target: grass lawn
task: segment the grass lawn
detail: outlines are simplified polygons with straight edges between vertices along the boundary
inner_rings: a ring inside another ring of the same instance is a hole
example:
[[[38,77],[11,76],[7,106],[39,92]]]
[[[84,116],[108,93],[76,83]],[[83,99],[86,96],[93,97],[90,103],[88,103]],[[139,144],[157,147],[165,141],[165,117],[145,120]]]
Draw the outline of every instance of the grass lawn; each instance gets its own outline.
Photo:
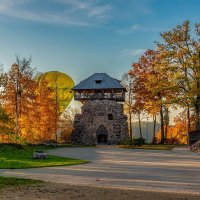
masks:
[[[40,150],[45,151],[53,148],[54,147],[43,146],[45,145],[37,146],[25,146],[19,147],[8,145],[0,145],[0,168],[3,169],[13,169],[26,168],[47,167],[55,166],[70,165],[80,164],[88,162],[89,161],[70,158],[66,158],[48,155],[48,158],[43,160],[33,159],[32,158],[33,152],[37,150]]]
[[[27,179],[14,178],[12,177],[13,178],[9,177],[0,177],[0,189],[1,189],[11,186],[19,186],[26,185],[30,185],[38,183],[41,183],[42,181]]]
[[[140,149],[155,150],[171,150],[176,147],[180,147],[184,145],[166,145],[168,144],[160,145],[152,145],[148,144],[150,145],[135,146],[122,145],[119,147],[124,148]]]

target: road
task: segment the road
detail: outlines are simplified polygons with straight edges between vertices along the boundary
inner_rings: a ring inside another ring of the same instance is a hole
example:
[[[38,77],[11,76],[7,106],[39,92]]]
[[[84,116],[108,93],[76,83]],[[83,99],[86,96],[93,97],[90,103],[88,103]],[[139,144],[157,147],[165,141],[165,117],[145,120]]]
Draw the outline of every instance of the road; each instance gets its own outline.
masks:
[[[0,169],[0,175],[7,176],[12,176],[30,178],[52,182],[65,183],[75,185],[84,185],[111,188],[119,188],[139,190],[189,193],[200,194],[200,154],[193,153],[184,148],[178,148],[171,151],[147,150],[125,149],[109,146],[97,148],[62,148],[49,151],[49,154],[65,157],[69,157],[89,160],[89,163],[85,164],[70,166],[49,167],[29,169]]]

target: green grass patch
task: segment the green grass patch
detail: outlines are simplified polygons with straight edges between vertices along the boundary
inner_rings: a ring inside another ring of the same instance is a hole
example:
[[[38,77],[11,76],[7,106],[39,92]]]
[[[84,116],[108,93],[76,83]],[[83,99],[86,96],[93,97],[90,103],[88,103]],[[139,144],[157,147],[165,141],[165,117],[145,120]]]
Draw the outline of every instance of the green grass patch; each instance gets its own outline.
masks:
[[[14,186],[19,186],[30,185],[40,183],[43,181],[28,179],[15,178],[11,177],[0,177],[0,190],[7,187]]]
[[[148,145],[136,146],[124,145],[120,145],[121,148],[127,148],[136,149],[140,149],[155,150],[171,150],[176,147],[180,147],[185,145],[169,145],[165,144],[163,145]]]
[[[36,151],[40,150],[45,151],[55,148],[56,147],[40,145],[38,146],[19,146],[5,145],[1,145],[0,148],[0,168],[5,169],[13,169],[28,168],[45,167],[69,165],[73,165],[80,164],[88,162],[89,161],[83,160],[70,158],[66,158],[48,155],[47,159],[40,160],[36,159],[32,159],[33,152]]]

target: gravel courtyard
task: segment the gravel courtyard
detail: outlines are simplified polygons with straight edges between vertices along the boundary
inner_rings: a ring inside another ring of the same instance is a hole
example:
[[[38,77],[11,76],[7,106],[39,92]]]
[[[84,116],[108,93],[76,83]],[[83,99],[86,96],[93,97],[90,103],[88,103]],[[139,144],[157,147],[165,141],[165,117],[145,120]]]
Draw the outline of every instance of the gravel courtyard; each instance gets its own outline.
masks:
[[[85,187],[97,187],[105,190],[109,188],[115,189],[117,188],[129,190],[134,190],[152,192],[177,193],[185,195],[192,194],[197,195],[200,199],[200,155],[195,153],[190,152],[185,148],[178,148],[171,151],[146,150],[124,149],[112,147],[108,146],[109,147],[85,148],[62,148],[49,151],[49,154],[67,157],[79,158],[89,160],[90,162],[86,164],[71,166],[52,167],[46,168],[22,169],[15,170],[1,169],[0,171],[0,175],[21,177],[37,179],[62,184],[73,185],[76,187],[80,186]]]

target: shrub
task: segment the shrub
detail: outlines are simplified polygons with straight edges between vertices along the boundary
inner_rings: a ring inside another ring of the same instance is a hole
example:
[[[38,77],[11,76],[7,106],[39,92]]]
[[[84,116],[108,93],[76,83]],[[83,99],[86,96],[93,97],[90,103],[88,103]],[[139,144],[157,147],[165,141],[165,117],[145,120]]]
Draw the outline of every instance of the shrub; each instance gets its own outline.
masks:
[[[180,141],[176,138],[167,138],[166,140],[165,138],[164,144],[171,144],[169,145],[176,144],[180,144]]]
[[[10,151],[8,150],[19,149],[25,149],[26,147],[26,145],[23,145],[15,143],[7,143],[5,144],[1,143],[0,146],[0,151],[3,150],[8,151],[6,150]]]
[[[122,144],[122,145],[129,146],[141,146],[145,144],[145,138],[132,138],[134,139],[129,138],[125,140],[124,140]]]
[[[73,129],[72,127],[65,127],[65,128],[61,130],[60,135],[60,139],[59,137],[60,141],[60,142],[71,143],[71,137]]]
[[[129,138],[127,139],[125,139],[122,143],[122,145],[131,146],[133,146],[133,139]]]
[[[145,138],[140,138],[142,137],[138,138],[134,138],[133,141],[133,145],[136,146],[141,146],[145,144]]]

